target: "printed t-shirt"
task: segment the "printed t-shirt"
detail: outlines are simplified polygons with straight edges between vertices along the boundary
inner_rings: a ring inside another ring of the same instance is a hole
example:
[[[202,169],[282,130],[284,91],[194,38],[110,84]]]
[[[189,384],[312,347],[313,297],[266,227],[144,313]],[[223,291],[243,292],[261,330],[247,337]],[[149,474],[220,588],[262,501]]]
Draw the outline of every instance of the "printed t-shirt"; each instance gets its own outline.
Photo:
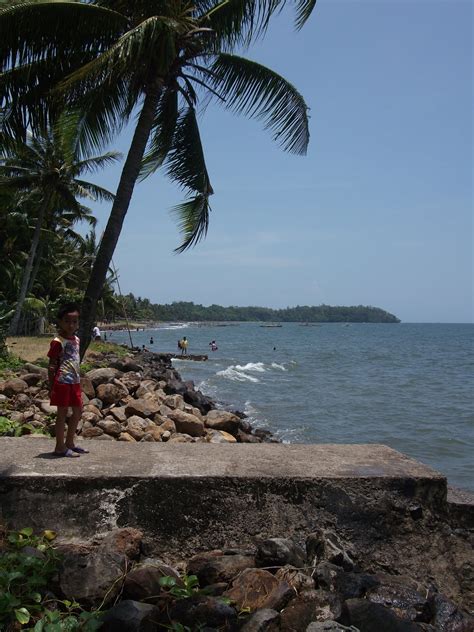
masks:
[[[80,341],[78,337],[67,338],[60,336],[56,336],[51,342],[50,348],[47,356],[52,359],[59,359],[59,365],[55,377],[55,382],[61,384],[80,384]]]

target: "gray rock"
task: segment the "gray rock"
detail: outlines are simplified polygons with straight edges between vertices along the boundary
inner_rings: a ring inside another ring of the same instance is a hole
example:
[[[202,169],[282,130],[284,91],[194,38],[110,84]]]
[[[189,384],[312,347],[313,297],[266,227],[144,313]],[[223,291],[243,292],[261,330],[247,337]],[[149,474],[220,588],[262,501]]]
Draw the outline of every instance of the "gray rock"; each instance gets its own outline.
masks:
[[[127,574],[124,585],[123,592],[125,598],[134,599],[138,601],[145,601],[148,603],[156,603],[162,590],[159,582],[161,578],[166,576],[172,577],[176,580],[178,585],[183,585],[178,573],[175,569],[158,560],[150,560],[136,566]]]
[[[158,608],[155,606],[131,600],[125,600],[108,610],[103,619],[103,624],[101,628],[102,632],[156,632],[157,628],[156,623],[160,615]]]
[[[411,578],[401,575],[396,576],[379,573],[377,576],[377,585],[371,588],[367,593],[367,599],[372,602],[381,604],[391,609],[398,617],[414,621],[430,622],[431,616],[431,607],[428,600],[430,593],[428,589]]]
[[[329,530],[325,530],[319,529],[308,536],[306,540],[306,549],[308,558],[315,563],[326,560],[349,571],[353,569],[355,564],[352,553],[349,548],[336,533]]]
[[[342,609],[342,603],[338,596],[332,593],[321,590],[312,590],[303,592],[294,598],[285,609],[281,612],[281,630],[285,632],[300,632],[300,630],[305,630],[308,625],[313,622],[323,622],[327,620],[332,620],[339,619]]]
[[[442,632],[469,632],[474,630],[474,617],[470,617],[461,612],[457,606],[443,594],[437,594],[432,597],[430,605],[433,613],[433,617],[431,623],[435,626],[436,630],[442,630]]]
[[[25,392],[28,387],[27,382],[22,379],[18,378],[14,378],[6,381],[0,386],[0,391],[8,397],[12,397],[17,394]]]
[[[143,437],[145,435],[146,429],[150,421],[136,415],[132,415],[134,416],[129,417],[124,430],[136,440],[140,441]]]
[[[124,373],[131,372],[142,372],[144,367],[136,362],[133,358],[127,357],[123,357],[125,358],[118,359],[110,363],[110,366],[119,370]]]
[[[318,587],[338,593],[340,597],[344,600],[351,598],[357,598],[365,596],[368,590],[374,589],[379,585],[379,581],[376,576],[363,573],[346,572],[340,567],[325,561],[318,564],[314,571],[314,577]]]
[[[205,434],[205,429],[203,421],[202,421],[193,415],[186,413],[184,411],[176,409],[169,414],[169,418],[175,422],[177,432],[179,433],[188,434],[193,437],[204,436]]]
[[[280,619],[280,615],[276,610],[270,609],[263,609],[256,611],[244,625],[241,629],[241,632],[278,632],[280,629],[279,625]]]
[[[278,580],[270,573],[264,569],[256,568],[248,568],[240,573],[234,580],[230,589],[225,592],[224,596],[230,598],[236,605],[240,609],[250,608],[251,611],[263,608],[279,610],[294,596],[294,591],[286,582]]]
[[[114,383],[105,383],[97,386],[96,391],[97,398],[101,400],[105,406],[116,403],[128,395],[128,391],[123,385],[119,386],[118,384]]]
[[[341,616],[338,618],[341,623],[348,626],[352,625],[364,632],[419,632],[419,628],[416,623],[406,620],[400,619],[388,608],[380,604],[370,602],[365,599],[350,599],[345,602]]]
[[[81,387],[82,392],[84,393],[91,399],[95,398],[95,391],[94,386],[92,382],[89,378],[85,377],[81,377],[80,381]]]
[[[30,373],[35,373],[40,375],[43,380],[46,380],[48,376],[48,371],[46,368],[38,366],[34,364],[28,362],[23,365],[24,369]]]
[[[122,431],[122,427],[120,423],[116,420],[109,418],[105,418],[107,419],[100,420],[97,425],[107,434],[109,435],[118,437]]]
[[[210,551],[207,556],[203,553],[196,555],[189,560],[187,566],[187,573],[197,575],[201,586],[205,586],[221,582],[228,582],[234,578],[237,574],[246,569],[255,567],[255,559],[253,556],[241,555],[220,555],[214,551]]]
[[[108,368],[100,368],[94,369],[86,373],[86,378],[90,379],[95,387],[99,386],[99,385],[111,382],[114,378],[118,378],[122,376],[122,373],[116,369],[110,367]]]
[[[359,629],[352,626],[348,627],[334,621],[327,621],[323,622],[314,622],[310,623],[306,629],[306,632],[360,632]]]
[[[23,379],[28,385],[29,386],[36,386],[42,379],[41,375],[37,373],[29,373],[21,375],[21,379]]]
[[[223,410],[211,410],[206,416],[205,423],[207,427],[216,430],[222,430],[234,435],[237,435],[240,425],[240,418],[234,414]]]
[[[154,415],[159,412],[160,404],[156,400],[150,399],[143,399],[132,400],[126,405],[125,410],[127,417],[134,416],[138,416],[144,418],[153,418]]]
[[[227,604],[217,597],[209,596],[194,596],[189,598],[176,601],[170,611],[170,618],[176,620],[185,625],[206,624],[209,626],[228,626],[237,621],[237,613],[235,609]]]
[[[256,558],[257,566],[262,567],[266,567],[291,565],[295,567],[303,567],[306,563],[306,559],[304,551],[299,546],[289,539],[281,538],[270,538],[258,544]]]

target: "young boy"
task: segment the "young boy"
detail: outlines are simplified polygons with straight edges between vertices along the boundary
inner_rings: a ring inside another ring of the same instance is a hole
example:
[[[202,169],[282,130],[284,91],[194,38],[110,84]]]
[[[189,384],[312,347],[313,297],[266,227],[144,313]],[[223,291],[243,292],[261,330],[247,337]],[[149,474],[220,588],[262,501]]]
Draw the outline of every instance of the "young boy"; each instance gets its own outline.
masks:
[[[79,308],[73,304],[68,304],[59,309],[57,316],[58,334],[51,343],[48,354],[49,360],[48,373],[51,405],[57,406],[57,417],[55,427],[56,446],[53,455],[60,457],[78,457],[83,453],[88,453],[88,450],[74,445],[74,440],[77,428],[82,412],[82,404],[79,367],[80,363],[80,344],[79,339],[75,334],[79,326]],[[72,407],[72,416],[68,421],[66,438],[64,434],[68,407]]]

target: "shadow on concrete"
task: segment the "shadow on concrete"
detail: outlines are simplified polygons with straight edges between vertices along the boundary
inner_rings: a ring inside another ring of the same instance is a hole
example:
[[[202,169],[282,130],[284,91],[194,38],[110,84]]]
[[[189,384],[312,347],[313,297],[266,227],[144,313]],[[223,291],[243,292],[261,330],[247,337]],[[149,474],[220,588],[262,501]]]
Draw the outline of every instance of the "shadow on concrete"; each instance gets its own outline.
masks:
[[[54,454],[54,452],[50,451],[52,452],[41,453],[33,457],[34,458],[36,459],[37,458],[43,459],[54,460],[62,458],[66,458],[65,457],[61,457]]]

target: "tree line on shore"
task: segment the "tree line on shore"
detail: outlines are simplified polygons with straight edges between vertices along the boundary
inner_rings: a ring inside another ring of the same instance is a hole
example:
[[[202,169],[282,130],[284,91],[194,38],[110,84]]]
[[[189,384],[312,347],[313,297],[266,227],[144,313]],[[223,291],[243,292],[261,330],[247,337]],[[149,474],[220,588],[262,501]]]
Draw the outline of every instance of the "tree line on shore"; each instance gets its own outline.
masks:
[[[401,322],[396,316],[378,307],[366,306],[332,306],[326,305],[289,307],[282,309],[276,309],[254,306],[233,306],[225,307],[218,305],[205,306],[191,302],[180,301],[169,304],[153,304],[146,298],[136,297],[131,293],[123,297],[123,305],[129,318],[136,320],[167,321],[215,321],[300,322],[306,323],[331,322],[350,322],[395,323]]]

